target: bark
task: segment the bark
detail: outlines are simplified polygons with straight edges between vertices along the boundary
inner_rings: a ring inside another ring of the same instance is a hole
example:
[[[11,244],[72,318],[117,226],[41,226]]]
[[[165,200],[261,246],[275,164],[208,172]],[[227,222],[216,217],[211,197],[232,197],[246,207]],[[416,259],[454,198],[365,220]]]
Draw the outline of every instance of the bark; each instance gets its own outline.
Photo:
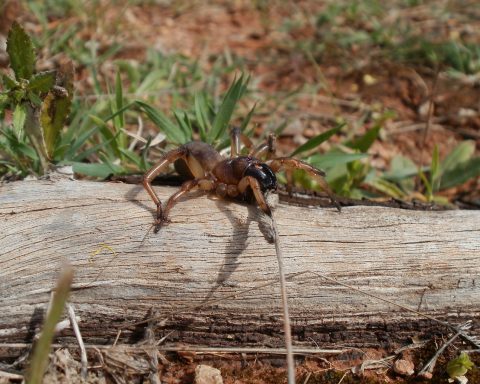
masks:
[[[75,275],[70,301],[80,319],[79,324],[85,343],[111,343],[122,329],[120,342],[133,343],[143,336],[146,323],[131,325],[155,315],[156,336],[160,337],[174,330],[165,341],[210,346],[283,346],[278,270],[274,244],[268,242],[270,223],[257,208],[193,193],[171,211],[171,223],[156,234],[150,231],[155,207],[140,185],[61,180],[7,183],[0,186],[0,343],[29,343],[43,321],[51,294],[62,266],[68,262],[74,269]],[[295,345],[328,347],[333,345],[376,346],[404,341],[409,336],[424,336],[433,332],[447,332],[448,328],[431,318],[457,323],[473,319],[473,334],[478,334],[480,307],[480,213],[473,211],[443,211],[429,212],[376,207],[347,207],[340,214],[334,208],[298,207],[279,203],[274,210],[283,251]],[[163,201],[177,189],[170,187],[155,187]],[[56,341],[73,341],[73,331],[65,329]],[[431,317],[415,314],[397,305],[410,308]],[[364,293],[387,299],[382,301]]]

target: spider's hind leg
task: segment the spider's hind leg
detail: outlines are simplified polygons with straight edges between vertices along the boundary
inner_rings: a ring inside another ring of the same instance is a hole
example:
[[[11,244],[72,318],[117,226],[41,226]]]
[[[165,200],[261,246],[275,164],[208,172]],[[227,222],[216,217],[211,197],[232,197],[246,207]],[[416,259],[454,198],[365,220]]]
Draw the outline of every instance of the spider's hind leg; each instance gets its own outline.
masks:
[[[276,151],[276,136],[272,133],[270,133],[265,143],[261,145],[254,149],[251,149],[249,155],[257,158],[261,158],[262,156],[266,156],[267,161],[268,160],[272,159],[275,155]]]
[[[156,211],[155,232],[158,232],[161,225],[167,222],[167,215],[168,211],[178,198],[188,190],[184,191],[184,186],[168,200],[170,201],[174,197],[179,194],[176,199],[174,199],[170,205],[168,203],[164,212],[163,213],[161,201],[151,185],[152,181],[164,170],[171,164],[176,162],[178,159],[184,161],[188,169],[195,179],[196,180],[203,179],[205,176],[205,171],[201,164],[191,153],[187,144],[182,146],[167,153],[143,176],[143,185],[146,190],[157,207]]]

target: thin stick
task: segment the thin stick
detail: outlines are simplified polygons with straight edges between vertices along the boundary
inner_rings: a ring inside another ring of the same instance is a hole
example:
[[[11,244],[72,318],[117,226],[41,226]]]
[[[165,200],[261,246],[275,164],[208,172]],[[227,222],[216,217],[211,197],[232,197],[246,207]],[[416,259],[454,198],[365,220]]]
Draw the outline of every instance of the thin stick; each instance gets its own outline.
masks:
[[[230,353],[262,354],[279,355],[283,355],[287,354],[286,348],[265,348],[243,347],[205,347],[184,345],[180,346],[161,346],[155,346],[155,349],[161,352],[194,352],[198,354],[204,354],[221,353],[225,354]],[[326,355],[331,356],[345,353],[359,349],[354,348],[338,349],[299,348],[293,348],[293,353],[299,355]],[[115,349],[127,351],[145,351],[150,347],[147,345],[138,346],[123,344],[118,344],[114,347],[107,345],[86,344],[84,348],[88,349],[109,350]],[[0,348],[11,349],[25,349],[30,347],[31,343],[0,343]],[[75,349],[79,346],[75,344],[52,344],[52,348],[64,348]]]
[[[436,92],[437,84],[440,71],[440,67],[438,67],[435,76],[431,91],[430,96],[429,104],[427,114],[427,119],[424,130],[423,134],[420,148],[421,148],[419,169],[422,169],[424,164],[423,165],[424,157],[424,152],[426,141],[427,136],[430,129],[431,122],[433,113],[434,101],[434,96]]]
[[[432,358],[429,360],[418,374],[417,376],[423,377],[431,374],[435,366],[436,362],[438,358],[443,352],[446,348],[449,345],[462,333],[458,332],[439,348]]]
[[[288,305],[288,300],[286,288],[286,282],[283,265],[283,254],[280,245],[280,241],[276,222],[272,213],[271,217],[275,240],[275,246],[278,264],[280,281],[284,322],[285,343],[287,354],[287,366],[288,384],[295,384],[295,366],[293,352],[290,320]]]
[[[159,366],[158,357],[158,353],[157,344],[155,339],[154,328],[154,321],[150,321],[145,331],[145,336],[146,342],[149,347],[147,353],[149,357],[149,366],[150,370],[149,377],[150,383],[155,384],[161,384],[160,377],[158,373],[158,364]]]
[[[81,376],[83,380],[87,380],[88,368],[88,364],[87,355],[85,347],[76,318],[74,309],[72,304],[67,304],[67,308],[71,324],[81,351]]]
[[[25,378],[22,375],[8,372],[2,371],[0,371],[0,378],[4,378],[8,380],[22,380]]]

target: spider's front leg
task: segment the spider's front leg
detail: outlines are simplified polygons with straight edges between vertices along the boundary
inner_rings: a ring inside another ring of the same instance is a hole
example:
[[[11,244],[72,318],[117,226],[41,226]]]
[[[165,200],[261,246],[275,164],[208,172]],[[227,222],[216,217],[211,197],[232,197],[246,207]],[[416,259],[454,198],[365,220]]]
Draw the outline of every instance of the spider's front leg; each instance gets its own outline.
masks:
[[[325,179],[325,173],[321,170],[314,167],[297,159],[286,157],[282,157],[271,160],[267,162],[268,165],[275,173],[281,170],[285,170],[287,177],[287,181],[291,181],[291,177],[292,172],[296,169],[300,169],[305,171],[313,177],[313,178],[327,194],[332,202],[340,213],[341,207],[336,199],[334,194]]]
[[[170,197],[166,205],[162,215],[161,222],[156,223],[155,232],[159,232],[158,231],[161,225],[169,222],[168,216],[170,211],[180,198],[182,196],[190,191],[195,188],[198,188],[204,191],[212,191],[215,187],[215,182],[210,179],[203,178],[201,179],[195,179],[184,182],[181,187],[179,191],[178,191]]]

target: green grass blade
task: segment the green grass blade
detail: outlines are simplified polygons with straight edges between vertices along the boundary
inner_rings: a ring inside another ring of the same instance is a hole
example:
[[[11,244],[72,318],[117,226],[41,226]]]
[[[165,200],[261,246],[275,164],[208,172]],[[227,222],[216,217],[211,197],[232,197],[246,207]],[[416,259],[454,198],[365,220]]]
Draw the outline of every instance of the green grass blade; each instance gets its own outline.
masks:
[[[226,131],[230,122],[234,110],[239,100],[245,92],[249,79],[244,79],[243,73],[239,79],[234,81],[225,96],[220,106],[212,124],[212,128],[207,135],[207,142],[212,143],[222,137]]]
[[[326,169],[334,167],[334,166],[347,164],[361,159],[368,158],[369,155],[364,153],[359,153],[351,154],[340,152],[331,152],[321,155],[319,154],[311,156],[308,160],[308,163],[318,168],[322,169]]]
[[[202,141],[207,141],[207,134],[211,129],[211,124],[209,120],[209,109],[207,100],[204,93],[196,93],[194,99],[194,105],[195,115],[197,123],[199,130],[200,137]]]
[[[184,111],[179,111],[177,110],[173,112],[176,120],[184,135],[186,141],[191,141],[193,133],[193,132],[190,120],[187,113]]]
[[[432,192],[434,193],[438,191],[440,183],[441,174],[440,169],[440,163],[438,147],[436,144],[433,151],[430,172],[430,184],[432,188]]]
[[[245,132],[246,128],[250,122],[256,108],[257,105],[256,102],[248,113],[246,117],[244,118],[240,127],[241,132]]]
[[[142,158],[134,152],[127,149],[120,148],[120,150],[124,156],[134,164],[138,169],[140,172],[142,169]]]
[[[350,148],[359,150],[361,152],[367,152],[373,143],[378,137],[381,127],[380,125],[376,125],[365,133],[363,136],[346,144]]]
[[[87,142],[89,138],[93,136],[100,128],[100,126],[96,126],[91,129],[86,131],[75,139],[72,143],[69,149],[65,155],[65,160],[72,159],[80,148]]]
[[[427,178],[422,170],[419,170],[418,174],[424,185],[426,190],[426,196],[428,201],[432,201],[433,197],[433,192],[432,187],[429,180]]]
[[[62,272],[56,287],[50,309],[45,322],[39,339],[35,346],[31,363],[28,373],[28,378],[27,382],[30,384],[41,384],[45,370],[48,363],[49,353],[55,333],[55,328],[61,317],[68,298],[70,289],[73,279],[73,271],[70,267],[62,271]]]
[[[177,144],[181,144],[186,143],[187,139],[181,129],[168,119],[161,111],[142,101],[136,99],[135,103],[140,109],[144,111],[154,124],[164,132],[170,141]]]
[[[335,127],[312,138],[302,145],[295,150],[290,156],[294,156],[303,152],[309,151],[315,148],[327,140],[332,136],[340,131],[345,124],[346,123],[341,123]]]
[[[118,115],[118,123],[120,128],[124,128],[124,111],[122,110],[123,106],[123,92],[121,79],[119,70],[116,74],[115,89],[115,97],[116,103],[115,107],[116,111],[120,111]]]
[[[99,132],[103,137],[104,141],[109,142],[110,146],[105,148],[110,148],[110,156],[115,157],[121,158],[121,153],[119,149],[120,147],[118,139],[120,132],[115,133],[111,131],[111,130],[101,117],[93,115],[89,115],[89,117],[93,122],[99,126]]]

